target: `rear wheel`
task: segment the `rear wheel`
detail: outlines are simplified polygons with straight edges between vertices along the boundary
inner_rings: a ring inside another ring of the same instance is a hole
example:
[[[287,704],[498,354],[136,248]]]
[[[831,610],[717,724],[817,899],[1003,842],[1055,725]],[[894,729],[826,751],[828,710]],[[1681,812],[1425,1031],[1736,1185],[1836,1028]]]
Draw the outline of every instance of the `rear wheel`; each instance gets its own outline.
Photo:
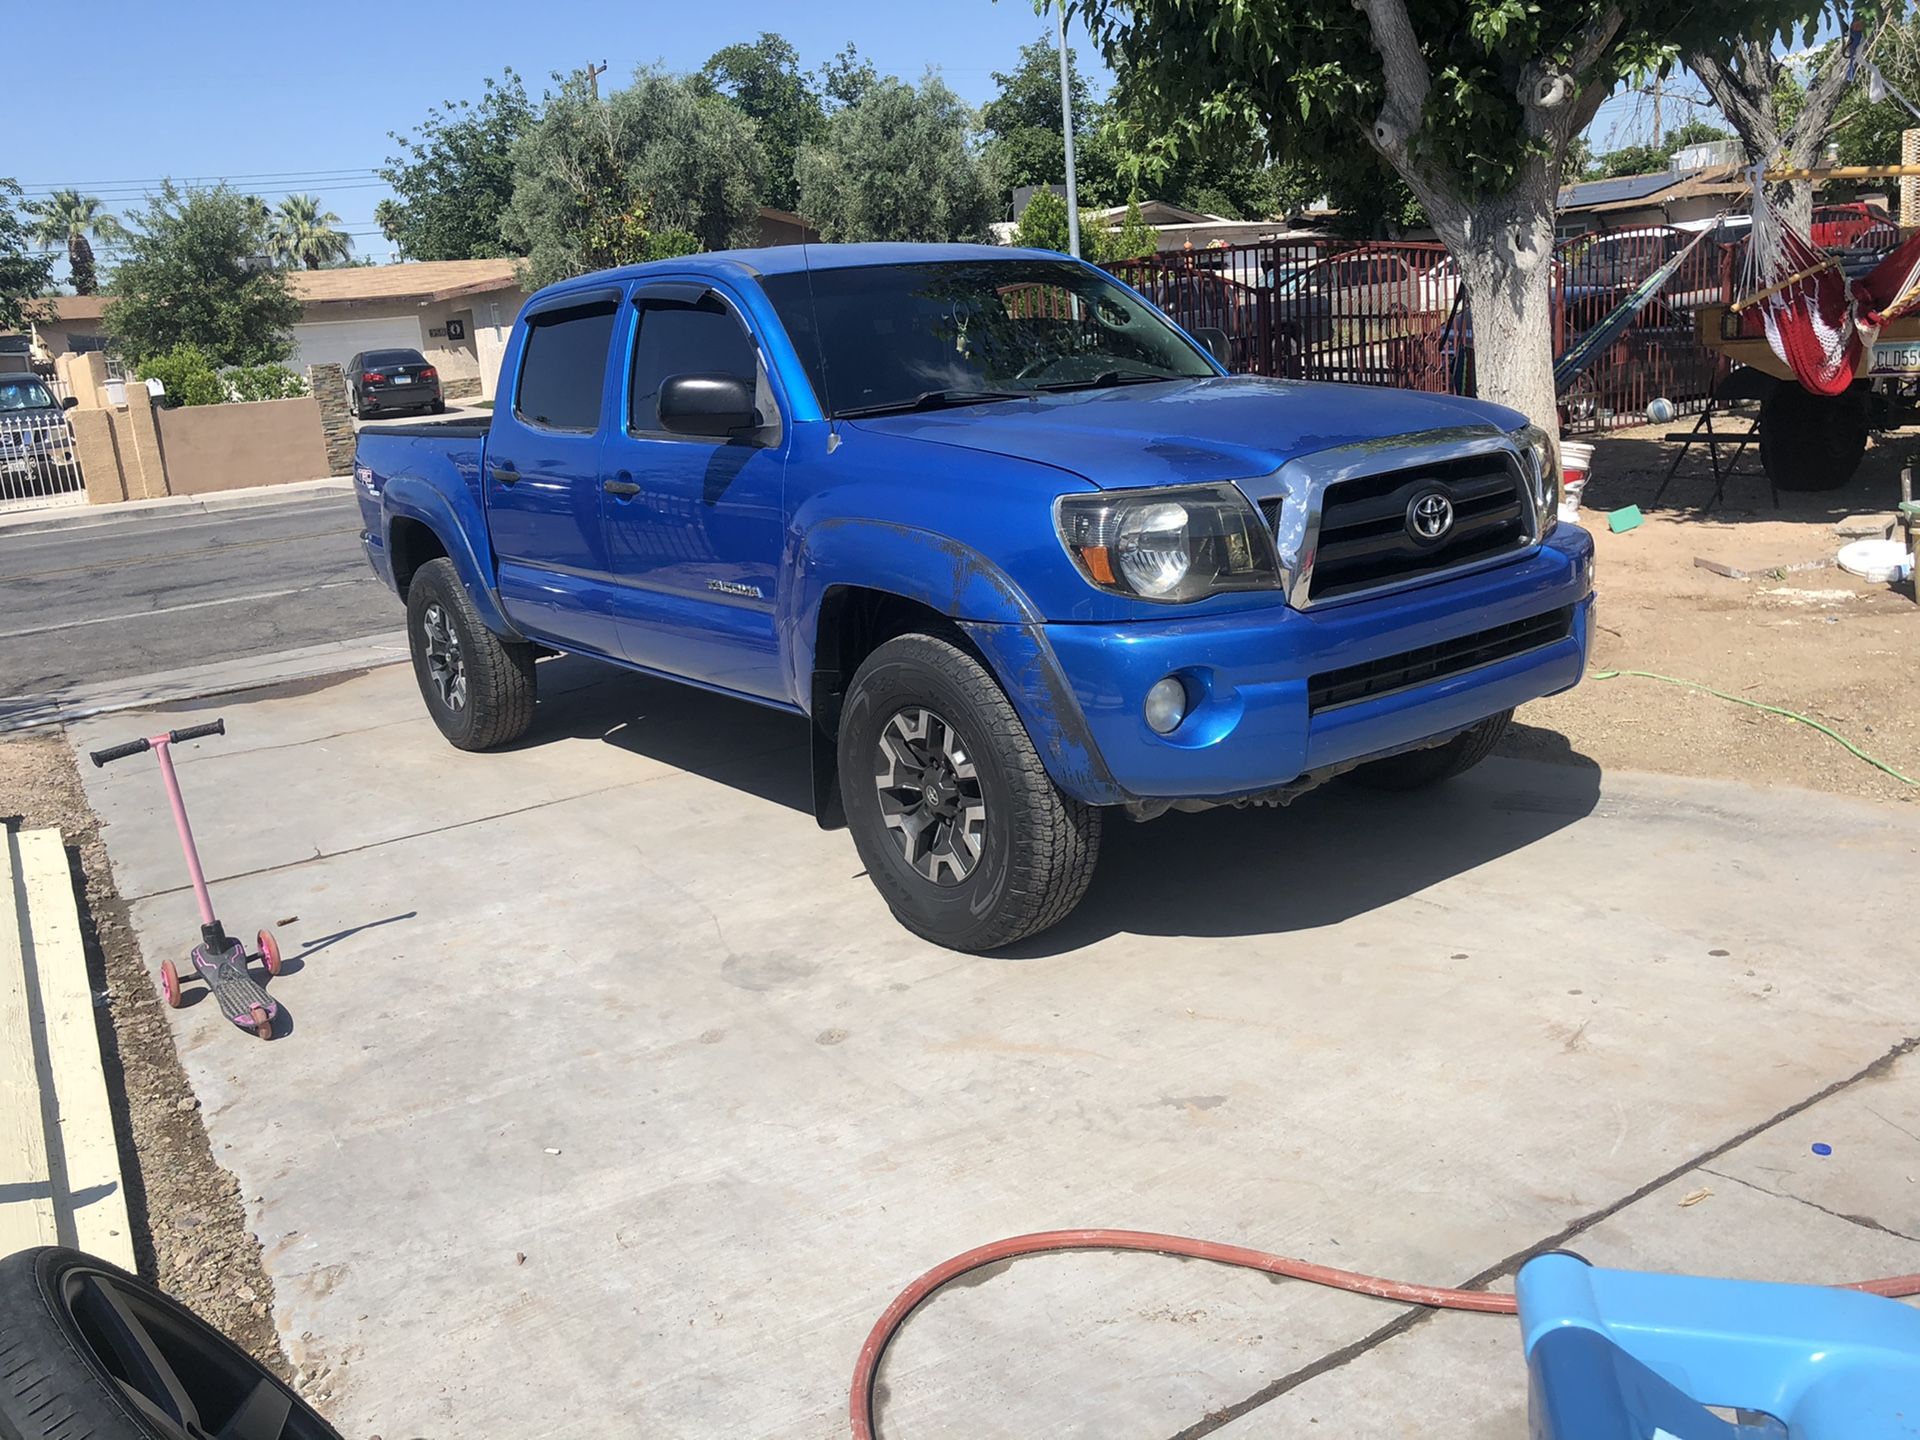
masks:
[[[838,759],[842,799],[852,835],[870,877],[901,924],[929,941],[959,950],[986,952],[1058,924],[1079,903],[1090,881],[1099,849],[1102,813],[1061,793],[1047,774],[1022,723],[995,680],[974,656],[947,640],[916,633],[880,645],[860,666],[848,691],[840,725]]]
[[[213,1435],[245,1440],[338,1440],[338,1434],[291,1389],[185,1307],[119,1268],[69,1249],[43,1246],[0,1259],[0,1435],[28,1440],[65,1440],[86,1435],[96,1440],[195,1440]]]
[[[1352,778],[1372,788],[1397,791],[1420,789],[1454,778],[1481,762],[1495,750],[1509,727],[1514,712],[1510,710],[1487,719],[1438,746],[1395,755],[1360,766],[1352,772]]]
[[[1835,396],[1815,395],[1790,379],[1778,383],[1762,401],[1759,424],[1759,448],[1763,467],[1774,484],[1782,491],[1803,492],[1827,491],[1839,488],[1852,478],[1864,455],[1869,431],[1869,394],[1859,387]]]
[[[530,644],[505,640],[486,627],[469,599],[451,560],[441,556],[420,567],[408,586],[408,634],[416,677],[428,710],[443,735],[458,748],[477,751],[498,747],[522,736],[532,722],[536,692],[534,655]]]

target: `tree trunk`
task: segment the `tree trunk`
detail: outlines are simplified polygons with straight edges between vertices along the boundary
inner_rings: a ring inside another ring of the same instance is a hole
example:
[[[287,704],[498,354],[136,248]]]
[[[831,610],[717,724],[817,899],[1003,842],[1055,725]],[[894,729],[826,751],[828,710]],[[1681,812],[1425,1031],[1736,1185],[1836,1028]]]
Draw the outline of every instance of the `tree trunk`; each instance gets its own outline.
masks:
[[[94,255],[87,239],[82,235],[71,235],[68,242],[69,249],[70,280],[77,295],[91,295],[97,292],[97,269]]]
[[[1539,174],[1525,173],[1509,195],[1472,209],[1443,205],[1429,212],[1437,233],[1460,265],[1470,311],[1477,397],[1515,409],[1551,434],[1557,433],[1557,406],[1553,374],[1551,282],[1553,246],[1554,188],[1544,179],[1546,167],[1538,163]]]

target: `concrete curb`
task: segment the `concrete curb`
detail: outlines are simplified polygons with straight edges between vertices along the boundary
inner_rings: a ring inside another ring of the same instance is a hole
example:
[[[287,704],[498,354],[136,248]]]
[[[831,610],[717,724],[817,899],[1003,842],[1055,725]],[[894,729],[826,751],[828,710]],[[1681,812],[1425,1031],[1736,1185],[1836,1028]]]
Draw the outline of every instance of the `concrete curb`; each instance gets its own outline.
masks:
[[[0,840],[0,880],[5,880],[13,919],[0,929],[0,1067],[0,1172],[14,1182],[0,1200],[0,1254],[40,1244],[67,1244],[133,1269],[132,1237],[72,880],[61,834],[56,828],[7,832]]]
[[[308,502],[353,492],[353,479],[345,476],[220,492],[195,496],[172,496],[100,506],[78,506],[71,509],[0,514],[0,535],[86,528],[137,521],[152,517],[163,518]]]
[[[94,716],[261,688],[408,661],[410,657],[405,631],[395,631],[195,666],[144,676],[0,700],[0,734],[53,725],[62,725]]]

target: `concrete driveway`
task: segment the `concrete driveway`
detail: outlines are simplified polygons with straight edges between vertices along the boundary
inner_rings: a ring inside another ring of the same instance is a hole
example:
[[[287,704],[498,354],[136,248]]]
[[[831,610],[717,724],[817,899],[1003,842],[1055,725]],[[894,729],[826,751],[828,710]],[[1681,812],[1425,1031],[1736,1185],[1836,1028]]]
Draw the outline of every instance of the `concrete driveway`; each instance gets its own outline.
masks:
[[[1566,1243],[1604,1262],[1803,1280],[1920,1270],[1920,1083],[1905,1055],[1918,1033],[1907,908],[1920,815],[1807,794],[1498,760],[1438,793],[1398,799],[1335,786],[1283,811],[1226,812],[1116,828],[1090,897],[1071,922],[1014,954],[967,958],[921,944],[890,923],[844,835],[820,832],[806,813],[804,730],[793,719],[570,660],[545,661],[536,729],[510,753],[464,756],[438,739],[402,666],[295,695],[75,725],[75,748],[224,713],[227,739],[186,749],[181,772],[221,911],[236,931],[284,917],[286,1035],[262,1046],[199,1003],[173,1016],[218,1158],[236,1174],[274,1279],[277,1322],[345,1433],[405,1436],[591,1435],[843,1436],[846,1383],[866,1328],[902,1284],[950,1253],[1020,1231],[1093,1224],[1185,1232],[1433,1283],[1504,1283],[1526,1251]],[[882,1376],[888,1436],[1524,1435],[1525,1380],[1511,1320],[1436,1316],[1156,1256],[1036,1258],[942,1295],[910,1321]],[[152,766],[84,767],[122,891],[152,961],[186,946],[195,924]]]

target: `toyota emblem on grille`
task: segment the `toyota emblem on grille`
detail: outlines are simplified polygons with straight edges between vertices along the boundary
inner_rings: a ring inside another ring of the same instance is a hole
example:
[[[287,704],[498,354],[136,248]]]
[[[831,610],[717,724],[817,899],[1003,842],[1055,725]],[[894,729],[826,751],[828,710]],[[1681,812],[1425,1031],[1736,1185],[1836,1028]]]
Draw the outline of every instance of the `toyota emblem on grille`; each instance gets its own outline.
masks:
[[[1428,490],[1419,494],[1409,503],[1406,515],[1406,527],[1410,535],[1418,542],[1429,544],[1437,542],[1446,536],[1454,524],[1454,507],[1449,496],[1440,490]]]

